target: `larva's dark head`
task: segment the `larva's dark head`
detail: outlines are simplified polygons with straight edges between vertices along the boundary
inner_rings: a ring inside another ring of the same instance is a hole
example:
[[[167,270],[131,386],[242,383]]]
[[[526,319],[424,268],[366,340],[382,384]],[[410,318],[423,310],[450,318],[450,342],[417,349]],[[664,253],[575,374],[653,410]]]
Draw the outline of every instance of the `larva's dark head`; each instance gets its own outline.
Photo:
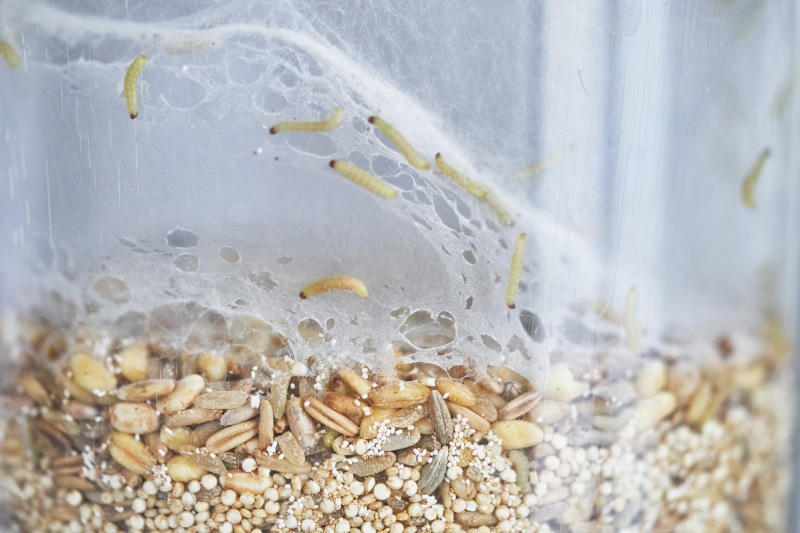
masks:
[[[307,299],[307,297],[303,291],[302,290],[299,294],[300,298],[303,299]]]
[[[130,118],[132,119],[136,119],[138,116],[138,112],[134,113],[130,113]]]
[[[274,126],[270,128],[269,133],[273,135],[277,134],[278,132]]]
[[[368,118],[368,122],[372,124],[374,124],[377,119],[377,117],[375,116],[371,116]]]
[[[336,160],[332,160],[329,162],[329,166],[332,168],[335,168],[336,162]]]
[[[441,153],[436,152],[438,153],[435,154],[435,158],[436,160],[441,159]]]

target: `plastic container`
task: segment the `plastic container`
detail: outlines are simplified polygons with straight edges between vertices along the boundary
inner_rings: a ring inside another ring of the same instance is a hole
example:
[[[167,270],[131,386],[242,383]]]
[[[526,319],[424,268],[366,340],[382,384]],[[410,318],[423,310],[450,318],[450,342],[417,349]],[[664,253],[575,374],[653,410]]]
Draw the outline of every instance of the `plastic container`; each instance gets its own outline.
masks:
[[[793,3],[597,4],[578,2],[484,4],[405,2],[398,5],[307,3],[5,0],[0,6],[0,31],[9,64],[0,69],[2,307],[2,520],[17,531],[539,531],[786,531],[794,389],[791,352],[797,315],[797,165],[796,15]],[[337,290],[314,294],[317,279],[350,276]],[[307,131],[286,131],[286,122],[321,121]],[[147,64],[125,78],[130,64],[143,53]],[[525,252],[513,253],[521,234],[527,235]],[[425,162],[403,153],[407,142]],[[371,116],[394,126],[402,141]]]

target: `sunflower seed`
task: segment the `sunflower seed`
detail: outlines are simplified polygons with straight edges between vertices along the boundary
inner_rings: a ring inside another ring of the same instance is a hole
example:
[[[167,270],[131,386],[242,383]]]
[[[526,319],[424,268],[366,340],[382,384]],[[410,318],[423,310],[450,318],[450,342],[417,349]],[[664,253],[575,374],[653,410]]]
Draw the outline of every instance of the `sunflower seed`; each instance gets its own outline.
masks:
[[[165,423],[166,427],[179,427],[200,424],[218,419],[223,415],[223,410],[218,410],[198,408],[188,408],[171,415],[166,418]]]
[[[300,399],[295,398],[287,402],[285,410],[290,430],[301,444],[304,447],[310,446],[316,443],[317,439],[315,435],[316,429],[314,421],[304,409]]]
[[[280,459],[276,457],[268,455],[264,450],[256,450],[254,456],[257,462],[262,466],[268,469],[284,474],[306,474],[310,472],[312,468],[311,464],[307,462],[302,465],[296,465],[285,459]]]
[[[421,383],[411,381],[407,382],[403,382],[391,383],[374,389],[369,392],[369,398],[373,405],[377,407],[400,408],[416,405],[428,399],[431,390],[428,386]]]
[[[436,387],[443,397],[452,402],[467,407],[474,405],[476,401],[475,395],[464,385],[448,378],[440,378],[436,380]]]
[[[303,448],[299,442],[291,432],[286,432],[276,438],[281,451],[287,459],[293,464],[300,466],[306,463],[305,453],[304,453]]]
[[[136,382],[119,388],[116,393],[118,398],[123,401],[132,401],[139,402],[149,400],[161,396],[165,396],[171,393],[174,389],[176,384],[174,380],[168,379],[155,379]]]
[[[111,434],[108,446],[108,452],[120,465],[135,473],[142,475],[147,475],[156,464],[155,458],[147,449],[143,442],[136,440],[134,436],[125,433],[115,432]]]
[[[243,405],[249,398],[249,393],[242,391],[214,391],[201,394],[195,398],[193,403],[197,407],[209,409],[234,409]]]
[[[469,426],[479,432],[487,434],[491,426],[489,422],[470,409],[447,401],[447,407],[450,413],[453,418],[460,416],[465,419]]]
[[[158,412],[152,407],[144,403],[120,402],[109,407],[110,422],[113,428],[124,433],[139,434],[143,434],[150,433],[157,430],[160,424]]]
[[[232,470],[220,476],[220,483],[222,488],[232,490],[238,493],[263,494],[266,490],[272,486],[272,479],[269,477],[265,477],[255,473],[247,473],[240,470]]]
[[[76,384],[88,391],[94,391],[109,392],[116,388],[117,382],[116,378],[112,371],[101,361],[83,353],[76,353],[71,360],[71,369],[73,373],[73,378]]]
[[[529,391],[518,396],[509,402],[502,408],[498,411],[497,415],[500,420],[511,420],[521,417],[535,407],[542,399],[542,394],[534,391]]]
[[[254,408],[249,405],[245,405],[234,409],[231,409],[224,413],[219,420],[222,425],[227,426],[233,425],[251,419],[259,414],[259,409]]]
[[[338,370],[339,377],[359,396],[364,397],[362,396],[369,394],[372,389],[372,386],[370,382],[359,375],[354,370],[347,368],[342,368]]]
[[[344,415],[337,412],[315,398],[308,398],[303,404],[306,412],[319,422],[343,435],[350,436],[358,435],[359,427]]]
[[[491,429],[502,442],[503,448],[511,450],[525,448],[536,445],[543,441],[544,435],[543,431],[536,425],[522,420],[510,420],[506,421],[498,421],[491,425]]]
[[[160,400],[156,403],[157,410],[164,414],[172,414],[185,409],[190,406],[196,397],[201,394],[205,387],[205,381],[203,377],[196,374],[192,374],[178,381],[172,393],[168,396]]]
[[[262,401],[260,405],[260,414],[258,428],[259,447],[263,449],[267,447],[271,443],[274,438],[274,422],[272,404],[268,401]]]
[[[419,493],[424,495],[431,494],[437,489],[444,479],[447,468],[448,448],[444,447],[438,450],[435,455],[421,469],[418,484]]]
[[[446,403],[442,396],[438,390],[432,390],[428,403],[428,407],[435,434],[438,440],[444,445],[448,445],[453,438],[454,428],[454,424]]]
[[[257,435],[257,421],[250,420],[232,426],[226,427],[208,438],[205,448],[212,453],[220,453],[231,449],[246,442],[253,437]]]
[[[362,458],[350,464],[350,470],[356,475],[362,477],[369,477],[386,470],[394,464],[396,460],[396,457],[394,453],[388,452],[381,456],[375,456],[366,458]]]

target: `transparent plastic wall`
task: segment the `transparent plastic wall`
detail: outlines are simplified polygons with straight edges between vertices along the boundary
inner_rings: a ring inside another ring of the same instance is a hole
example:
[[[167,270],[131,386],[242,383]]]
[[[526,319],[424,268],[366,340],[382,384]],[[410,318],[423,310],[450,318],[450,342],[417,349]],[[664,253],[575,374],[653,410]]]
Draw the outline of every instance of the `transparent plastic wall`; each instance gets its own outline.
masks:
[[[376,5],[329,2],[0,0],[0,38],[7,63],[0,71],[0,274],[2,393],[0,518],[19,531],[597,531],[780,531],[786,529],[793,391],[791,348],[797,301],[797,65],[797,14],[791,1],[595,2],[406,2]],[[382,182],[387,199],[336,171],[348,162]],[[348,276],[353,289],[312,294],[315,280]],[[325,120],[320,132],[274,131],[274,125]],[[138,76],[125,83],[130,63],[143,53],[148,59]],[[512,255],[521,263],[519,290],[514,294]],[[381,128],[375,115],[392,125],[404,140]],[[429,167],[403,154],[409,144]]]

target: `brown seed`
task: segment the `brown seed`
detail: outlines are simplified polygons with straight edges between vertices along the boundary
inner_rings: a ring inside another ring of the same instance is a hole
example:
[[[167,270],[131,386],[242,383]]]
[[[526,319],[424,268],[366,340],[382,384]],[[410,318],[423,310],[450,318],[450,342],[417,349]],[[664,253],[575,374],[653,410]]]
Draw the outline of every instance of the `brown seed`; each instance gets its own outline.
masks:
[[[454,428],[454,424],[446,403],[442,395],[438,390],[432,390],[428,403],[428,408],[433,425],[434,432],[438,440],[444,445],[448,445],[453,438]]]
[[[368,394],[372,389],[372,384],[353,370],[348,368],[342,368],[338,370],[339,377],[359,396],[363,398],[363,396]]]
[[[498,418],[501,420],[511,420],[521,417],[532,409],[542,400],[542,396],[540,393],[533,391],[529,391],[522,394],[510,401],[502,408],[498,412]]]
[[[227,375],[227,362],[225,358],[217,354],[208,353],[204,353],[199,355],[196,362],[197,371],[210,381],[223,381]]]
[[[357,435],[359,431],[359,427],[344,415],[337,412],[315,398],[309,398],[302,403],[307,413],[324,425],[346,436],[353,436]]]
[[[287,459],[292,463],[299,466],[305,464],[306,462],[305,454],[300,443],[291,432],[286,432],[276,438],[281,451]]]
[[[467,477],[463,476],[451,481],[450,485],[452,490],[458,498],[461,498],[467,501],[473,500],[477,494],[479,483]]]
[[[153,455],[160,464],[163,464],[172,457],[172,452],[169,448],[160,438],[160,433],[152,432],[145,435],[144,438],[145,444],[147,448]]]
[[[363,416],[363,412],[366,402],[345,394],[342,394],[334,392],[327,392],[323,397],[323,402],[332,409],[348,417],[359,417]]]
[[[40,381],[31,375],[25,375],[20,378],[20,384],[27,395],[35,402],[48,408],[52,408],[52,402],[47,391]]]
[[[258,431],[257,426],[259,422],[251,420],[227,427],[226,427],[208,438],[205,447],[212,453],[220,453],[232,449],[241,444],[256,436]]]
[[[356,475],[362,477],[369,477],[386,470],[394,464],[396,460],[396,457],[394,453],[388,452],[383,455],[370,457],[366,458],[362,458],[350,464],[350,470]]]
[[[144,443],[136,439],[131,435],[119,432],[111,433],[111,435],[108,445],[109,454],[121,465],[131,471],[144,476],[149,474],[152,468],[156,466],[156,462],[155,458],[147,449]]]
[[[155,379],[149,380],[139,381],[122,387],[117,390],[117,397],[123,401],[141,402],[155,398],[159,396],[165,396],[171,393],[175,387],[175,381],[170,379]]]
[[[411,406],[397,410],[388,418],[389,422],[385,425],[390,428],[407,428],[413,425],[426,416],[426,412],[422,405],[418,405],[414,406]]]
[[[96,417],[100,416],[100,411],[95,406],[78,401],[65,401],[62,405],[62,409],[66,415],[70,416],[77,420],[84,421],[93,421]]]
[[[276,457],[268,455],[264,450],[255,450],[254,457],[258,463],[268,469],[284,474],[295,474],[297,475],[310,473],[312,468],[310,463],[306,463],[302,465],[296,465],[285,459],[279,459]]]
[[[259,448],[264,449],[274,440],[274,422],[272,404],[268,401],[262,399],[260,406],[260,414],[258,428]]]
[[[149,367],[149,350],[146,344],[138,343],[130,346],[122,350],[119,355],[119,360],[120,370],[123,377],[132,382],[144,380],[148,377]]]
[[[429,462],[424,465],[420,472],[420,477],[418,481],[418,487],[420,494],[432,494],[439,486],[443,482],[447,468],[448,448],[444,447],[439,449]]]
[[[232,425],[251,419],[260,413],[259,409],[253,408],[249,404],[233,409],[229,410],[223,414],[219,421],[222,425],[227,426]]]
[[[89,491],[96,490],[97,487],[91,482],[81,477],[77,476],[54,475],[52,479],[54,485],[61,488],[68,489],[73,489],[83,491]]]
[[[316,426],[314,421],[304,409],[300,399],[295,398],[286,403],[286,415],[290,430],[301,444],[304,447],[313,446],[317,441],[316,434]]]
[[[378,429],[379,425],[387,420],[390,420],[396,409],[386,408],[373,408],[369,410],[370,414],[364,417],[362,420],[359,432],[360,436],[365,439],[372,439],[376,437],[378,433]]]
[[[491,426],[489,422],[470,409],[447,401],[447,406],[450,413],[454,419],[459,416],[466,420],[467,424],[472,428],[481,433],[488,433]]]
[[[288,397],[288,389],[291,376],[290,374],[280,373],[275,377],[270,385],[270,393],[269,400],[272,405],[274,416],[276,420],[280,419],[283,417]]]
[[[205,444],[209,437],[219,431],[223,428],[222,424],[218,421],[210,421],[199,425],[191,432],[191,437],[190,441],[192,445],[199,447],[205,446]]]
[[[219,419],[224,412],[221,410],[217,410],[197,408],[190,408],[174,413],[166,418],[165,423],[166,427],[179,427],[200,424]]]
[[[426,401],[430,394],[431,389],[428,386],[418,382],[408,381],[402,381],[404,382],[392,383],[377,388],[370,391],[368,395],[370,400],[375,407],[402,408],[418,404]]]
[[[167,472],[173,481],[187,483],[193,480],[198,480],[208,472],[189,458],[184,456],[175,456],[167,464]]]
[[[268,477],[263,477],[256,473],[247,473],[240,470],[232,470],[220,476],[220,483],[223,489],[229,489],[241,494],[246,492],[254,495],[263,494],[266,490],[272,486],[272,480]]]
[[[383,441],[380,448],[385,452],[396,451],[414,446],[420,439],[421,435],[416,428],[411,430],[403,429],[397,429],[398,433],[395,433],[388,436]]]
[[[485,514],[478,512],[474,512],[464,511],[466,512],[456,514],[456,522],[461,525],[470,528],[478,528],[483,526],[490,527],[494,526],[498,524],[498,519],[492,514]]]
[[[111,370],[101,361],[83,353],[76,353],[71,360],[71,369],[73,373],[73,378],[78,385],[88,391],[92,391],[109,392],[116,388],[117,382],[116,378]]]
[[[234,409],[243,405],[249,398],[249,393],[241,391],[214,391],[201,394],[195,398],[193,403],[197,407],[209,409]]]
[[[178,381],[175,388],[171,394],[157,402],[156,407],[162,414],[172,414],[185,409],[190,406],[196,397],[201,394],[205,387],[205,381],[203,377],[196,374],[192,374]]]
[[[469,408],[488,421],[493,422],[497,420],[498,416],[498,410],[488,396],[488,394],[481,391],[476,392],[474,390],[476,397],[476,403]],[[499,394],[497,397],[500,398]],[[502,403],[505,404],[504,400]]]
[[[475,395],[463,384],[448,378],[440,378],[436,380],[436,387],[445,399],[454,403],[468,407],[474,405],[476,401]]]
[[[521,420],[496,421],[491,427],[496,436],[501,439],[504,448],[509,450],[526,448],[538,444],[543,441],[544,435],[543,431],[537,425]]]
[[[190,445],[182,447],[179,451],[181,455],[188,458],[204,469],[208,471],[221,476],[227,472],[227,468],[221,458],[215,454],[210,453],[206,448],[199,448]]]
[[[174,428],[162,427],[159,436],[161,442],[167,446],[170,450],[179,451],[184,446],[191,445],[192,441],[192,430],[186,427],[178,427]]]
[[[139,434],[146,434],[157,430],[160,424],[158,414],[154,408],[144,403],[120,402],[109,408],[110,422],[113,428],[124,433]]]

